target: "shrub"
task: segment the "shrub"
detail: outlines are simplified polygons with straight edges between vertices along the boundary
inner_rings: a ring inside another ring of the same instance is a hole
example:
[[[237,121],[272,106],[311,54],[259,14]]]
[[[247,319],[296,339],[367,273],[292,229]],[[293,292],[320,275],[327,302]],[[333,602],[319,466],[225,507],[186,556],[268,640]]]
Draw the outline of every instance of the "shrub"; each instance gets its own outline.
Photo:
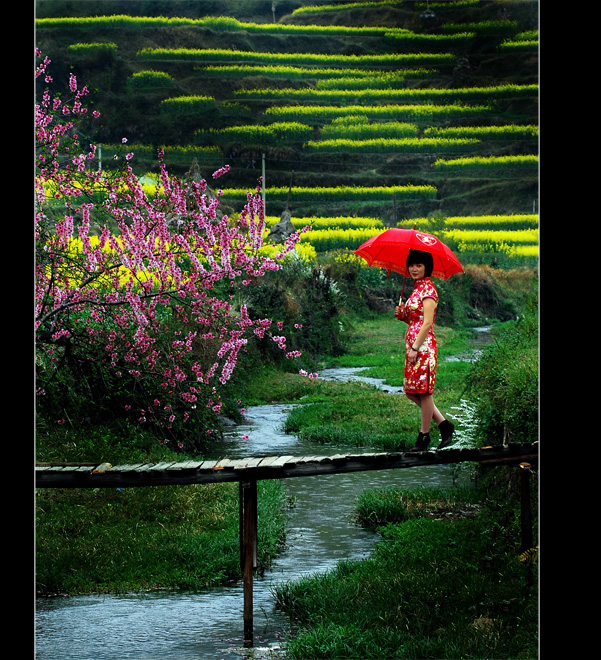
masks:
[[[480,359],[473,364],[468,384],[468,390],[476,404],[478,423],[477,435],[488,444],[506,442],[534,442],[538,436],[538,326],[536,314],[532,311],[524,317],[507,325],[503,330],[499,331],[496,342],[484,350]]]

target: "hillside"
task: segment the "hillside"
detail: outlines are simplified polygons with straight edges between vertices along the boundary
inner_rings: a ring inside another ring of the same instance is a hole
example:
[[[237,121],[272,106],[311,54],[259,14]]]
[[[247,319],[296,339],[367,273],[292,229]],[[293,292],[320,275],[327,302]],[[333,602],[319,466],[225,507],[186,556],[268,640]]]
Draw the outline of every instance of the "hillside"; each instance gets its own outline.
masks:
[[[166,145],[169,169],[184,174],[196,156],[205,177],[227,162],[233,167],[221,185],[231,188],[255,187],[265,155],[266,188],[362,186],[396,186],[435,187],[435,195],[386,195],[374,202],[350,197],[327,202],[316,193],[314,202],[291,194],[267,195],[268,214],[279,215],[288,202],[294,217],[317,215],[373,215],[392,225],[404,218],[425,217],[437,212],[446,215],[537,213],[538,172],[535,160],[507,164],[505,157],[537,155],[538,91],[538,1],[516,1],[421,2],[355,3],[328,2],[330,11],[306,10],[327,3],[277,0],[274,14],[267,0],[231,2],[198,1],[142,2],[134,1],[68,2],[37,0],[37,40],[42,51],[52,59],[54,80],[66,80],[70,69],[94,91],[94,101],[103,118],[92,139],[103,144],[105,154],[125,136],[134,153],[139,175],[156,169],[156,146]],[[473,157],[498,160],[478,165],[452,167],[443,161]],[[491,132],[489,127],[529,127],[530,131]],[[59,19],[78,14],[87,20],[64,22]],[[440,130],[453,128],[462,129],[454,135]],[[123,14],[140,20],[115,19]],[[180,20],[150,20],[154,16]],[[230,21],[206,19],[228,16]]]

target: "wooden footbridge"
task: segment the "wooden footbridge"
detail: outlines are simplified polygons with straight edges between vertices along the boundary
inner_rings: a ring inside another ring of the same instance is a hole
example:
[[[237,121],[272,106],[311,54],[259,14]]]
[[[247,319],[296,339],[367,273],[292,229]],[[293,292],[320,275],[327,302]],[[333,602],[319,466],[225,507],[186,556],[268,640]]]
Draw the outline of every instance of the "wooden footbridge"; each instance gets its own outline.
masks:
[[[532,523],[530,517],[528,478],[531,464],[538,464],[538,443],[501,445],[478,448],[450,448],[438,451],[387,453],[338,454],[330,456],[271,456],[197,461],[165,462],[155,464],[143,463],[120,465],[103,464],[41,463],[35,465],[35,484],[37,488],[119,488],[239,482],[240,542],[240,554],[244,585],[244,642],[246,646],[253,646],[253,570],[256,566],[257,520],[257,481],[360,471],[409,468],[419,466],[472,462],[490,466],[501,465],[519,466],[523,468],[522,509],[522,546],[532,547]]]

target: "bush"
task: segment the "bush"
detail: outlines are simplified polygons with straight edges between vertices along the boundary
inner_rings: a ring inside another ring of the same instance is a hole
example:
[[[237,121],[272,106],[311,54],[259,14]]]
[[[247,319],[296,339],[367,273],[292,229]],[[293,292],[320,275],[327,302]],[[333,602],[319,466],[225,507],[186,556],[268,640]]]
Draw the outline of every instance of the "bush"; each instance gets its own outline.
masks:
[[[245,292],[245,300],[250,314],[281,319],[291,330],[287,335],[287,351],[301,351],[303,355],[303,362],[311,361],[321,355],[336,355],[343,352],[341,334],[344,325],[338,310],[341,302],[339,286],[332,276],[331,269],[318,266],[301,258],[292,258],[285,261],[281,270],[267,274],[263,279],[248,286]],[[281,358],[273,347],[273,342],[264,341],[258,344],[259,350],[264,357],[281,364]]]
[[[513,279],[499,275],[499,270],[485,265],[465,264],[465,274],[456,275],[447,280],[435,280],[440,297],[436,318],[437,323],[441,325],[481,325],[489,323],[493,319],[504,322],[515,319],[520,313],[524,301],[516,294],[516,290],[523,281],[521,272],[511,271],[515,275]]]
[[[536,315],[532,309],[525,317],[510,323],[499,332],[495,343],[485,349],[480,359],[473,364],[468,381],[468,390],[476,404],[476,412],[478,420],[476,435],[488,444],[506,442],[534,442],[538,436],[538,324]]]
[[[138,454],[138,435],[148,438],[153,437],[161,443],[170,443],[174,449],[184,449],[193,453],[201,451],[212,441],[219,428],[217,415],[207,405],[209,395],[199,396],[197,408],[191,408],[182,402],[174,402],[173,409],[176,418],[170,428],[153,423],[154,413],[162,404],[164,392],[158,384],[146,379],[138,379],[125,372],[118,376],[105,362],[103,355],[90,353],[85,354],[72,347],[62,353],[60,369],[54,370],[45,355],[38,360],[37,383],[37,407],[38,423],[47,430],[47,434],[38,435],[38,450],[40,454],[57,451],[52,447],[67,430],[78,436],[75,460],[102,460],[109,455],[113,461],[116,454],[130,457]],[[138,431],[134,433],[131,425],[135,425]],[[186,422],[182,421],[186,412],[188,416]],[[104,433],[110,442],[100,437]],[[56,460],[65,460],[58,455]]]

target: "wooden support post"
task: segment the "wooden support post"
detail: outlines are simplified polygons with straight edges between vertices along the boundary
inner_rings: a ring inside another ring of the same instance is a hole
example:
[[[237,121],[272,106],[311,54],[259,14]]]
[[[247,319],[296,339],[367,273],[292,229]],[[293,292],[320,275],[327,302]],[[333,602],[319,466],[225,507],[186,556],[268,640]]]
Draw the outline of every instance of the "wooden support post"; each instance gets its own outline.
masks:
[[[530,481],[531,465],[526,462],[520,463],[521,483],[521,553],[533,547],[532,518],[530,496]]]
[[[256,555],[257,545],[257,484],[256,480],[245,482],[240,482],[240,529],[241,537],[240,541],[244,596],[244,608],[243,612],[244,630],[244,646],[252,647],[254,642],[253,627],[253,571],[257,563]]]
[[[532,519],[530,493],[531,465],[527,462],[523,462],[519,464],[521,476],[521,553],[525,552],[533,547],[533,540]],[[529,590],[533,584],[533,568],[532,563],[528,561],[526,564],[526,584]]]

